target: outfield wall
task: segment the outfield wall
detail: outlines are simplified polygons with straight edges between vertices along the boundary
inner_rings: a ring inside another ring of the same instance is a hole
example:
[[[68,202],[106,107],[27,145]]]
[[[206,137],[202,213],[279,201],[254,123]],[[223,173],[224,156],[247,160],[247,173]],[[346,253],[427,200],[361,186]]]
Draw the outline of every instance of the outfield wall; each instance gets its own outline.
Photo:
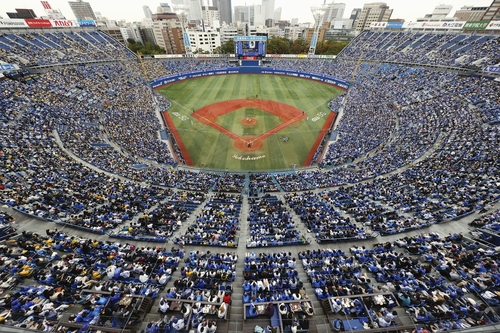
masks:
[[[180,81],[216,75],[241,74],[248,74],[248,70],[246,68],[236,67],[232,68],[187,72],[163,77],[153,80],[150,84],[153,89],[159,88],[165,85]],[[263,68],[252,68],[252,74],[264,74],[281,75],[294,77],[313,80],[332,85],[345,90],[349,88],[350,84],[346,81],[326,75],[309,73],[300,71],[278,69],[265,67]]]

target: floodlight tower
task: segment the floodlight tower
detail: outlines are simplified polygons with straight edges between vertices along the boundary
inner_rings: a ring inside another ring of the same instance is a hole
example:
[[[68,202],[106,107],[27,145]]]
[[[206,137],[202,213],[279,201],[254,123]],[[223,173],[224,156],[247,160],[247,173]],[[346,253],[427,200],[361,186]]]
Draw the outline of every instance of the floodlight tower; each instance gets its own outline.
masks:
[[[314,55],[315,53],[316,46],[319,33],[319,29],[322,21],[327,9],[327,6],[324,2],[324,4],[317,7],[310,7],[312,13],[315,21],[315,25],[314,32],[311,42],[309,50],[308,55]]]
[[[187,31],[187,16],[191,7],[188,5],[173,5],[172,7],[180,22],[183,35],[183,38],[185,50],[187,55],[191,55],[192,53],[189,38]]]

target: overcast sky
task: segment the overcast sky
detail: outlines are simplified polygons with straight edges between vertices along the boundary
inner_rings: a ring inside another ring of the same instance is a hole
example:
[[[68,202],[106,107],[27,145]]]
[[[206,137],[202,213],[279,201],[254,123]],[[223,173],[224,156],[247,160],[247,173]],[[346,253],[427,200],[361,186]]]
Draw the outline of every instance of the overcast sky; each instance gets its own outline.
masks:
[[[438,1],[432,0],[400,1],[385,1],[394,10],[392,18],[401,18],[407,21],[415,21],[416,18],[432,12],[435,6],[441,4],[448,4],[453,6],[451,17],[456,10],[465,5],[472,6],[489,6],[493,0],[446,0]],[[109,19],[116,20],[124,19],[128,21],[140,21],[144,17],[142,9],[142,5],[148,5],[154,14],[160,2],[170,3],[169,0],[158,1],[146,0],[87,0],[91,5],[94,11],[100,12]],[[324,0],[275,0],[275,7],[282,7],[282,19],[289,20],[292,18],[299,18],[299,22],[313,22],[313,17],[310,10],[310,6],[318,6],[322,4]],[[39,0],[0,0],[0,16],[7,18],[6,12],[12,12],[16,8],[32,8],[38,16],[46,15]],[[59,9],[69,19],[74,19],[74,16],[66,0],[48,0],[54,9]],[[364,3],[376,1],[363,0],[335,1],[347,3],[346,11],[344,16],[348,16],[353,8],[362,8]],[[232,0],[232,5],[248,5],[261,3],[261,0]],[[325,0],[329,3],[333,0]],[[205,2],[208,0],[201,0]]]

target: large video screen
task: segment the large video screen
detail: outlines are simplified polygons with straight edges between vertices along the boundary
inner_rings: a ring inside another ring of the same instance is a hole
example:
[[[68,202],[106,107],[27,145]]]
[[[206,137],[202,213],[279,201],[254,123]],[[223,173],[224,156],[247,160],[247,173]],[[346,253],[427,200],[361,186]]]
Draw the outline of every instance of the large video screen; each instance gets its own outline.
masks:
[[[237,59],[247,59],[252,60],[261,59],[265,57],[266,53],[266,47],[267,37],[263,36],[235,36],[234,39],[235,51],[235,55]]]

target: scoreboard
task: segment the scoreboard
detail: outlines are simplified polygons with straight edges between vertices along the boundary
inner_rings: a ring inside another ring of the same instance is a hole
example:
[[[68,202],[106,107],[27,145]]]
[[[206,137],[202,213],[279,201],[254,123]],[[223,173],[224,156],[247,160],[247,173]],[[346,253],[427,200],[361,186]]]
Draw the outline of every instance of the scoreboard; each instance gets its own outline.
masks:
[[[260,60],[265,58],[266,53],[266,49],[267,37],[263,36],[234,36],[235,57],[238,59],[245,60]]]

